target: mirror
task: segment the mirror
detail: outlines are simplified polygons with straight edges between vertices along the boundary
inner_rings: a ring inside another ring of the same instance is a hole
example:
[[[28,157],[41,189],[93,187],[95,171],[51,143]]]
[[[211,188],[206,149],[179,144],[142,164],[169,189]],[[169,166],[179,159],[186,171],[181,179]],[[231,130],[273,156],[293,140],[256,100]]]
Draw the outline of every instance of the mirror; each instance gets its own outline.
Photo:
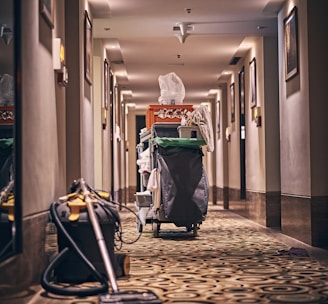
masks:
[[[17,253],[17,232],[21,229],[17,229],[17,221],[18,217],[17,206],[17,198],[15,194],[16,185],[15,180],[15,166],[16,152],[15,145],[16,125],[15,121],[17,92],[16,77],[17,64],[16,59],[18,53],[15,48],[16,42],[14,38],[15,17],[14,16],[14,0],[2,0],[0,12],[0,190],[0,262]]]

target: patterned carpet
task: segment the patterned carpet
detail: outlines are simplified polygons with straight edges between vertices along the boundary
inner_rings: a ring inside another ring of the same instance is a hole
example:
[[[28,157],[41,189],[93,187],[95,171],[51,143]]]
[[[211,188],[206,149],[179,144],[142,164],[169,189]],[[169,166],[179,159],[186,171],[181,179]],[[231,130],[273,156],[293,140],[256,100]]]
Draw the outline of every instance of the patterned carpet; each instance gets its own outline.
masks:
[[[328,269],[320,264],[311,257],[303,256],[305,252],[301,250],[294,250],[269,235],[260,232],[254,224],[249,221],[233,215],[229,212],[211,207],[207,219],[203,222],[196,238],[178,228],[172,230],[173,224],[166,224],[161,226],[160,238],[153,238],[151,225],[148,229],[146,224],[142,238],[132,246],[124,246],[131,258],[131,277],[119,281],[120,288],[124,290],[145,288],[153,290],[165,303],[308,303],[328,303]]]
[[[324,263],[320,263],[303,248],[292,248],[278,239],[271,233],[251,222],[216,206],[210,206],[207,218],[201,225],[196,237],[190,232],[186,232],[183,227],[176,227],[173,223],[162,224],[158,238],[154,237],[151,224],[145,224],[141,237],[136,241],[138,234],[135,218],[125,211],[121,212],[121,217],[123,224],[123,239],[132,244],[123,244],[121,251],[130,257],[131,264],[130,275],[117,279],[120,291],[135,290],[141,291],[149,289],[156,293],[163,303],[199,303],[308,303],[328,303],[328,266]],[[49,293],[41,289],[28,303],[32,304],[57,303],[73,303],[77,304],[98,303],[98,296],[93,296],[84,298],[60,296]],[[54,249],[54,238],[49,247],[50,251]]]

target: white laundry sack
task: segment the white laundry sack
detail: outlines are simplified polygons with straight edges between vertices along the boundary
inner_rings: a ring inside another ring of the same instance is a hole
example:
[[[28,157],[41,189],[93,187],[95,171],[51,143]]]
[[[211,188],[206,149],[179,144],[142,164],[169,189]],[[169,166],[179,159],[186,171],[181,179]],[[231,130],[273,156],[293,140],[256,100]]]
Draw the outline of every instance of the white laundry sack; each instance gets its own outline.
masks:
[[[160,91],[160,96],[158,99],[159,103],[163,105],[174,104],[183,104],[183,102],[185,95],[185,88],[183,83],[179,76],[178,76],[173,72],[171,72],[165,75],[160,75],[158,79],[159,83]]]
[[[8,74],[3,74],[5,75],[0,76],[0,105],[3,106],[13,106],[14,104],[14,99],[15,95],[14,90],[14,77]]]

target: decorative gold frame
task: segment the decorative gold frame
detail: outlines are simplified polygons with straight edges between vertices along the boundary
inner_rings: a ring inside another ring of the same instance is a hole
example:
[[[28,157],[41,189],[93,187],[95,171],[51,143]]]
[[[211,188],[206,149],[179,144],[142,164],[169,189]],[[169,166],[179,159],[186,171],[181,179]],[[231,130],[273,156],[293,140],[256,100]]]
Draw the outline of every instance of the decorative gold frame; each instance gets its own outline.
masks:
[[[252,108],[256,106],[257,102],[257,84],[256,65],[256,61],[255,56],[251,61],[249,65],[250,69],[250,76],[251,94],[251,106]]]
[[[54,1],[56,0],[39,0],[40,12],[44,19],[51,29],[54,28]]]
[[[230,86],[230,90],[231,102],[231,122],[234,122],[235,120],[235,85],[233,82]]]
[[[285,72],[285,80],[287,81],[294,77],[294,76],[298,74],[299,70],[298,46],[298,26],[297,9],[295,6],[291,11],[289,15],[284,19],[284,50]]]
[[[92,56],[93,58],[92,49],[92,24],[87,11],[85,11],[85,15],[84,34],[84,46],[85,76],[86,81],[91,85],[92,83],[92,73],[93,63]]]
[[[106,58],[104,61],[104,96],[104,100],[103,107],[107,110],[108,110],[109,98],[109,93],[110,95],[109,88],[109,64]]]
[[[218,100],[217,103],[217,133],[220,134],[221,125],[220,116],[221,109],[220,106],[221,108],[220,100]]]

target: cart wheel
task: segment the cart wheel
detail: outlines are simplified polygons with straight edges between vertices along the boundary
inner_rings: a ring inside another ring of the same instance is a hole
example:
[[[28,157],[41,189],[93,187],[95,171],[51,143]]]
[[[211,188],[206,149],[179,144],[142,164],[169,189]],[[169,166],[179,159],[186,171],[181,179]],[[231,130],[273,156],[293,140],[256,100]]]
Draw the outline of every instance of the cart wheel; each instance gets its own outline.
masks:
[[[192,225],[188,225],[187,227],[186,225],[186,231],[189,232],[193,230]]]
[[[137,221],[137,231],[140,233],[142,233],[143,229],[143,227],[142,223],[138,220]]]
[[[194,223],[193,226],[193,230],[192,228],[193,232],[193,235],[196,236],[198,235],[198,227],[197,223]]]
[[[158,222],[153,222],[152,225],[153,231],[153,235],[156,239],[159,235],[160,225]]]

